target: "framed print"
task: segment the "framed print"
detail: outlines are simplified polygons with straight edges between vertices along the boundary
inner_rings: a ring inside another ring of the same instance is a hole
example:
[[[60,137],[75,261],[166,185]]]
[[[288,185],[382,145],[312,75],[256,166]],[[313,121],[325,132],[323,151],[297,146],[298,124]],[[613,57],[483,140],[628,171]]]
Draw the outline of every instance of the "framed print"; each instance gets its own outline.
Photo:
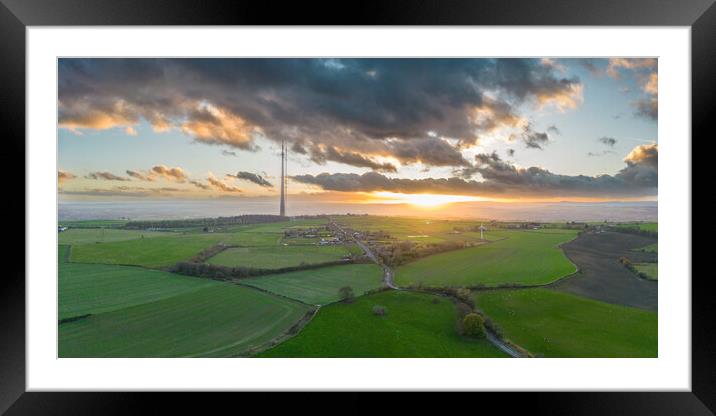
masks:
[[[4,285],[2,409],[12,413],[117,412],[140,399],[129,391],[397,391],[552,392],[537,399],[538,411],[577,414],[618,412],[711,414],[716,395],[710,325],[712,308],[704,281],[692,278],[692,136],[706,123],[712,86],[715,10],[709,1],[682,5],[639,1],[627,5],[538,2],[362,5],[349,14],[318,22],[312,4],[295,13],[292,5],[263,22],[270,7],[253,4],[199,4],[3,1],[3,119],[9,131],[8,172],[25,171],[25,181],[10,180],[10,196],[25,195],[24,213],[10,202],[7,227],[25,235]],[[485,401],[505,401],[484,393]]]

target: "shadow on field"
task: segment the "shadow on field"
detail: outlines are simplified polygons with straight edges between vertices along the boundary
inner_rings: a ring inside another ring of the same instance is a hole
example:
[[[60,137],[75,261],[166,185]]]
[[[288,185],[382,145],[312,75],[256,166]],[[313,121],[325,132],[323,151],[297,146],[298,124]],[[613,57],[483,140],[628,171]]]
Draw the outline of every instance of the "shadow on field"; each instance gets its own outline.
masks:
[[[586,233],[571,242],[564,244],[562,248],[569,259],[579,267],[579,272],[568,278],[555,283],[552,287],[556,289],[611,303],[635,307],[650,310],[656,310],[658,299],[658,283],[641,279],[619,262],[619,256],[625,256],[635,263],[640,262],[657,262],[657,253],[638,252],[633,250],[658,242],[656,239],[629,234],[614,232],[604,232],[602,233]]]

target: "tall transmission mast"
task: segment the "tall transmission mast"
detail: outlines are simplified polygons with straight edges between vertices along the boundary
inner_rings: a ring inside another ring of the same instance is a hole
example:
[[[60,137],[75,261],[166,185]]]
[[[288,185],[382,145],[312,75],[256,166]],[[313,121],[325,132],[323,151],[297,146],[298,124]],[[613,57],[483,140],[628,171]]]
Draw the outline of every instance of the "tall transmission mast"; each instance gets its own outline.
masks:
[[[286,149],[285,140],[282,140],[281,149],[281,185],[280,208],[280,216],[286,216],[285,207],[286,209],[285,203],[286,181],[286,176],[285,178],[287,164],[286,161],[287,160],[286,155]]]

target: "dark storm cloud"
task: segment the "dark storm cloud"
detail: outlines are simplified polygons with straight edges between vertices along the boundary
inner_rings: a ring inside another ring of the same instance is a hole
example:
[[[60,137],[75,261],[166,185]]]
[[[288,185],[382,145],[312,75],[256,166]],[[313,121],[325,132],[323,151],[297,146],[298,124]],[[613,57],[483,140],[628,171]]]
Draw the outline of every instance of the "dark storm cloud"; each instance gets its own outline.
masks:
[[[635,148],[625,160],[627,166],[614,175],[587,176],[583,175],[572,176],[556,174],[539,167],[521,168],[501,159],[496,153],[476,155],[475,163],[472,168],[474,173],[479,173],[483,180],[479,181],[455,177],[444,179],[394,179],[375,172],[366,173],[362,175],[342,173],[294,176],[292,180],[317,186],[324,190],[350,192],[370,192],[383,191],[405,193],[434,193],[505,197],[505,198],[574,196],[589,197],[652,195],[656,193],[657,181],[656,159],[658,155],[658,149],[655,145]]]
[[[539,107],[553,105],[559,109],[572,108],[581,103],[581,84],[577,78],[564,78],[555,68],[535,59],[102,59],[59,59],[59,118],[61,127],[78,131],[85,129],[130,128],[145,119],[158,132],[176,129],[203,143],[228,145],[241,150],[255,150],[255,139],[263,136],[275,141],[288,140],[293,151],[324,159],[379,170],[392,171],[384,162],[376,162],[375,157],[393,157],[403,164],[420,163],[432,166],[462,166],[466,163],[459,154],[459,148],[440,138],[448,138],[461,145],[476,144],[481,135],[502,126],[517,126],[521,119],[518,109],[526,102]]]
[[[598,137],[597,141],[609,147],[614,147],[614,146],[617,142],[617,140],[615,138],[611,137],[605,137],[607,136],[599,138]]]
[[[311,148],[310,153],[311,160],[319,164],[325,164],[328,160],[359,167],[367,167],[377,171],[392,172],[398,171],[395,165],[388,163],[381,163],[366,157],[357,152],[341,151],[332,146],[322,148],[317,146]]]
[[[233,175],[229,174],[230,177],[251,182],[256,184],[262,187],[271,188],[274,186],[261,176],[250,172],[240,171]]]

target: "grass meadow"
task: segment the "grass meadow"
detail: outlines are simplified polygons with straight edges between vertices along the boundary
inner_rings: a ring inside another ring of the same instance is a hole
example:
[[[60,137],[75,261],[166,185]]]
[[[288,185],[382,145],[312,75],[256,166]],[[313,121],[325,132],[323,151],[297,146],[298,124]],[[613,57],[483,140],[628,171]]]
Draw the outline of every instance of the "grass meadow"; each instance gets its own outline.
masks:
[[[549,283],[574,272],[576,268],[564,254],[558,245],[573,239],[576,235],[576,231],[564,230],[555,230],[554,232],[532,231],[498,231],[489,233],[486,237],[497,241],[474,247],[429,256],[399,267],[396,272],[396,282],[400,285],[422,284],[428,286],[466,286],[480,284],[492,286],[504,283],[516,283],[530,285]]]
[[[506,337],[536,355],[547,357],[658,357],[657,313],[624,306],[614,305],[548,289],[523,289],[521,290],[499,290],[478,292],[474,295],[477,306],[489,316],[503,331]]]
[[[161,271],[135,267],[94,264],[82,264],[61,262],[68,250],[68,246],[60,246],[59,253],[60,260],[58,290],[60,320],[87,314],[95,314],[110,311],[165,298],[219,284],[212,280],[182,276]]]
[[[237,355],[263,344],[281,335],[306,314],[308,306],[250,288],[226,283],[219,283],[208,287],[158,300],[103,313],[59,325],[59,357],[225,357]]]
[[[658,280],[658,263],[635,263],[634,266],[637,270],[646,274],[649,278],[654,280]]]
[[[295,299],[309,304],[322,305],[339,300],[338,292],[341,287],[350,286],[357,297],[367,291],[381,287],[383,279],[383,273],[381,268],[373,264],[353,264],[328,267],[243,279],[241,283],[262,289],[277,294]]]
[[[302,264],[315,264],[340,260],[351,253],[344,245],[326,246],[281,246],[242,247],[230,248],[208,259],[207,263],[233,267],[239,266],[264,269],[274,269],[295,266]]]
[[[449,299],[432,295],[403,291],[387,291],[357,298],[352,304],[337,303],[321,308],[310,324],[294,337],[260,354],[259,357],[393,357],[506,357],[504,353],[485,340],[467,339],[457,334],[455,325],[456,313],[453,303]],[[374,305],[384,306],[388,313],[384,316],[376,316],[371,312]]]
[[[112,242],[166,236],[171,236],[173,233],[134,230],[130,230],[107,228],[72,228],[58,234],[58,240],[60,245],[72,245],[91,244]]]

